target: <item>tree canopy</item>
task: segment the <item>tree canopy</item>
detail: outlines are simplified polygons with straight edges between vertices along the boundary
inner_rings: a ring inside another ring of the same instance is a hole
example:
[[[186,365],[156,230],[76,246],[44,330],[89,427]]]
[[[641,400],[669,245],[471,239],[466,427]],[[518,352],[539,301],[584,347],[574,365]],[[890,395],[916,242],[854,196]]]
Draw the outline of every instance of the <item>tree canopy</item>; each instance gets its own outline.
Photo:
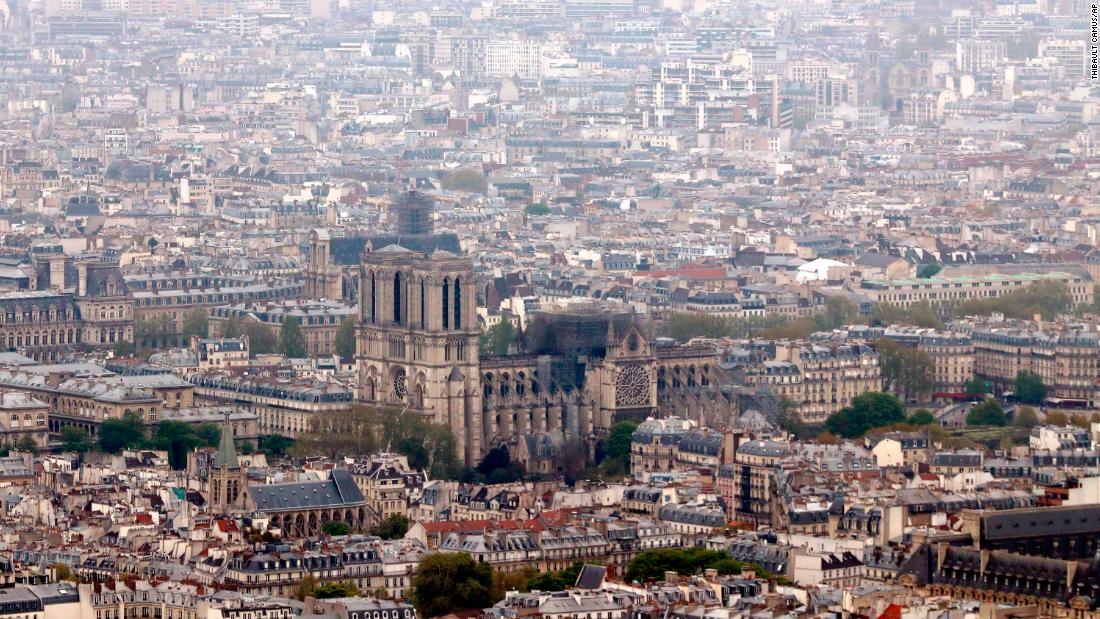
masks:
[[[360,593],[359,589],[353,582],[347,581],[339,581],[341,582],[326,583],[316,586],[313,592],[313,597],[317,599],[323,599],[353,597],[357,597]]]
[[[221,431],[216,424],[206,423],[195,426],[176,420],[162,420],[157,425],[150,441],[151,446],[168,452],[170,466],[174,469],[181,470],[186,469],[188,453],[198,447],[215,447],[219,444]]]
[[[515,328],[511,321],[503,318],[500,322],[485,330],[479,337],[479,353],[484,356],[499,356],[507,354],[510,346],[516,339],[516,333]]]
[[[963,384],[963,392],[967,394],[974,395],[988,394],[992,392],[992,384],[977,377],[972,377]]]
[[[245,320],[242,325],[240,334],[249,338],[249,348],[250,356],[254,357],[257,355],[275,353],[279,344],[279,340],[272,329],[266,324],[253,320]]]
[[[94,444],[88,432],[82,428],[74,426],[65,426],[61,431],[61,436],[63,447],[66,451],[76,452],[81,454],[90,451],[94,448]]]
[[[627,474],[630,470],[630,455],[633,432],[638,428],[638,422],[631,420],[623,420],[612,425],[603,447],[603,459],[600,464],[608,474]]]
[[[1008,421],[1006,414],[1000,404],[992,398],[989,398],[973,407],[968,413],[966,419],[967,425],[978,426],[1003,426],[1007,425]]]
[[[573,587],[584,564],[580,561],[576,561],[566,568],[562,570],[545,572],[540,573],[532,578],[527,583],[528,590],[537,590],[545,592],[562,591]]]
[[[883,338],[874,342],[874,347],[879,356],[880,369],[887,389],[899,393],[907,401],[911,398],[922,398],[931,394],[933,386],[934,365],[930,357],[924,352],[914,347],[907,346],[888,338]]]
[[[916,274],[917,278],[925,279],[933,277],[941,271],[942,268],[940,264],[931,263],[929,264],[925,264],[918,268]]]
[[[455,454],[454,437],[448,426],[431,422],[415,414],[402,414],[401,408],[355,405],[348,410],[320,413],[311,416],[308,430],[299,434],[290,450],[295,456],[323,456],[331,458],[375,452],[381,449],[391,450],[406,456],[411,467],[427,470],[430,476],[439,479],[456,479],[463,468]]]
[[[280,353],[289,358],[302,358],[308,356],[306,350],[305,339],[300,327],[298,319],[291,316],[285,316],[282,321],[279,333],[279,349]]]
[[[1026,371],[1020,371],[1016,376],[1014,386],[1014,391],[1016,400],[1030,404],[1040,404],[1044,402],[1047,394],[1047,389],[1039,376],[1033,373]]]
[[[444,176],[441,182],[442,188],[449,191],[459,191],[471,193],[486,194],[488,190],[488,182],[485,176],[478,170],[471,168],[462,168],[449,173]]]
[[[407,517],[399,514],[395,514],[389,516],[370,529],[371,534],[387,540],[398,539],[403,538],[407,532],[410,524]]]
[[[647,580],[663,578],[666,571],[674,571],[681,575],[694,575],[706,569],[715,569],[720,574],[731,574],[740,573],[744,567],[751,567],[760,577],[767,578],[774,577],[768,571],[754,564],[747,564],[733,559],[726,550],[711,550],[700,547],[645,549],[628,564],[625,574],[625,580],[643,582]]]
[[[356,351],[356,344],[355,321],[351,318],[347,318],[342,322],[335,335],[334,343],[335,353],[340,356],[343,360],[348,360],[354,358]]]
[[[1017,408],[1013,417],[1013,425],[1022,428],[1030,428],[1039,424],[1039,419],[1036,410],[1030,406],[1022,405]]]
[[[867,392],[853,398],[850,405],[829,416],[825,423],[826,429],[839,436],[847,438],[855,438],[861,436],[871,429],[901,422],[905,419],[905,408],[895,396],[880,392]]]
[[[525,209],[526,215],[543,216],[550,214],[550,208],[544,203],[533,203],[526,206]]]
[[[420,617],[438,617],[456,610],[486,608],[492,604],[492,572],[489,564],[476,562],[468,553],[455,553],[437,552],[425,556],[420,560],[412,580],[412,601]]]
[[[204,308],[196,307],[190,310],[185,314],[182,329],[182,336],[186,342],[190,337],[195,336],[202,338],[208,337],[209,316]]]
[[[1023,319],[1031,319],[1037,314],[1050,319],[1073,308],[1072,298],[1064,284],[1053,282],[1041,282],[996,298],[970,300],[962,302],[952,309],[953,316],[988,315],[997,312],[1010,318]]]
[[[120,419],[107,419],[101,424],[98,435],[99,448],[102,452],[115,454],[120,453],[123,449],[140,447],[146,438],[146,428],[141,416],[132,411],[126,411]]]
[[[351,526],[345,522],[340,520],[334,520],[325,523],[322,527],[322,532],[331,536],[340,536],[349,535],[352,531]]]
[[[936,418],[931,411],[922,408],[913,413],[906,419],[906,423],[916,426],[922,426],[931,425],[936,422]]]

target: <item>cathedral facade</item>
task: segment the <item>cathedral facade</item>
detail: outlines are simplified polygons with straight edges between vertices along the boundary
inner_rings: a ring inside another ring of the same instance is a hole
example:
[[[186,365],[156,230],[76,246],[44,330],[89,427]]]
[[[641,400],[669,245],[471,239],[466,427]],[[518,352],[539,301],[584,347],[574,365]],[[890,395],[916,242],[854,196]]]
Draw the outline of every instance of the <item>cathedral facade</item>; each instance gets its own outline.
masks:
[[[357,335],[358,399],[365,403],[397,407],[450,427],[463,460],[475,464],[488,450],[503,445],[512,449],[536,436],[553,450],[539,449],[549,461],[563,456],[568,443],[594,453],[594,439],[603,436],[613,423],[625,419],[643,419],[658,413],[660,376],[698,366],[701,372],[717,366],[716,359],[680,361],[672,349],[659,350],[643,322],[629,309],[597,302],[573,304],[536,315],[523,335],[519,354],[487,357],[479,356],[478,289],[472,258],[464,255],[454,234],[434,234],[421,197],[411,193],[397,202],[398,234],[332,238],[324,231],[313,232],[306,288],[324,296],[346,295],[351,290],[358,306]],[[705,379],[695,383],[685,380],[674,388],[709,388]],[[354,272],[348,268],[349,254],[359,249],[358,264]]]

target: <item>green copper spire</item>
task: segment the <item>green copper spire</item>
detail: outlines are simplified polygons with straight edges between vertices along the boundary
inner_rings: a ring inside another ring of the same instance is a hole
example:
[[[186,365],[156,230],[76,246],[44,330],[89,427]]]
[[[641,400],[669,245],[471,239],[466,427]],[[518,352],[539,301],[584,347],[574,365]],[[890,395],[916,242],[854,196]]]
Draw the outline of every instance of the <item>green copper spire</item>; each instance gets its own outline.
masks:
[[[229,420],[229,415],[227,412],[221,431],[220,440],[215,459],[215,466],[219,468],[235,469],[239,467],[238,458],[233,437],[233,432]]]

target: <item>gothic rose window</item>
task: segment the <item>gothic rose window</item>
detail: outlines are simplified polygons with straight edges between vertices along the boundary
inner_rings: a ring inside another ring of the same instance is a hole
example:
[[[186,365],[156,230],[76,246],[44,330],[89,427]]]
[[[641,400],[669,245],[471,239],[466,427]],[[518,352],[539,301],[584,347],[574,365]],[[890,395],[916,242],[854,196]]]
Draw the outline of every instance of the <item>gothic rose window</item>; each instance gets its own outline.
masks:
[[[616,406],[643,406],[649,403],[650,382],[648,372],[642,365],[632,365],[621,370],[616,378]]]

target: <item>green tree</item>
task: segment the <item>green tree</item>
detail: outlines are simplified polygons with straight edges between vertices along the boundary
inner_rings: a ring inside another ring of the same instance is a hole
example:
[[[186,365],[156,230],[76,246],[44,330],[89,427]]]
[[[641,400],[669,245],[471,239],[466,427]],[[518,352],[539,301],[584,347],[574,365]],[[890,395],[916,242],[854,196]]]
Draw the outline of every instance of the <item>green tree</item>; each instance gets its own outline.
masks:
[[[431,422],[419,416],[401,415],[399,411],[392,409],[382,409],[380,415],[381,421],[378,432],[391,440],[395,450],[408,458],[410,465],[428,472],[431,477],[437,479],[455,479],[463,469],[462,463],[456,455],[455,438],[449,427],[445,425]]]
[[[204,338],[208,337],[209,317],[205,309],[198,307],[194,307],[185,314],[182,329],[182,336],[185,341],[189,341],[192,336],[196,336],[200,338]]]
[[[412,580],[411,599],[420,617],[438,617],[460,609],[481,609],[492,605],[492,571],[488,564],[475,562],[470,554],[437,552],[425,556],[420,560]]]
[[[331,536],[342,536],[349,535],[352,531],[351,527],[346,522],[339,520],[333,520],[325,523],[322,527],[322,532]]]
[[[1022,405],[1016,409],[1013,419],[1013,426],[1021,428],[1031,428],[1039,424],[1038,414],[1035,409],[1030,406]]]
[[[518,591],[525,592],[530,590],[529,582],[539,574],[533,567],[526,566],[522,568],[508,572],[500,572],[494,571],[493,576],[492,599],[497,600],[503,599],[509,591]]]
[[[399,514],[389,515],[377,525],[371,528],[370,533],[383,539],[390,540],[403,538],[407,532],[409,527],[409,521],[407,517]]]
[[[963,392],[967,394],[976,395],[988,394],[992,392],[992,385],[987,381],[985,381],[977,377],[972,377],[963,384]]]
[[[1057,411],[1047,412],[1045,418],[1046,424],[1057,426],[1065,426],[1069,425],[1069,419],[1064,412]]]
[[[239,338],[243,333],[243,329],[239,320],[235,316],[231,316],[223,321],[220,330],[220,337],[230,339]]]
[[[304,336],[301,330],[298,319],[290,316],[285,316],[282,321],[279,336],[279,349],[281,353],[287,357],[294,358],[302,358],[307,356]]]
[[[626,580],[644,582],[648,580],[663,578],[666,571],[673,571],[683,575],[693,575],[705,569],[720,569],[727,573],[740,572],[742,564],[731,559],[728,551],[710,550],[700,547],[687,547],[643,550],[628,564],[625,574]]]
[[[53,573],[55,582],[76,581],[76,579],[69,565],[62,563],[56,563],[49,566]]]
[[[900,422],[905,419],[905,410],[903,404],[895,397],[889,394],[880,392],[867,392],[855,397],[848,406],[828,417],[825,425],[827,430],[839,436],[853,438],[861,436],[871,429]]]
[[[900,393],[907,402],[911,398],[920,398],[930,393],[933,386],[934,365],[930,357],[924,352],[913,347],[906,346],[888,338],[882,338],[874,342],[874,347],[879,356],[879,362],[886,389]]]
[[[1073,306],[1072,298],[1064,284],[1052,282],[1041,282],[996,298],[988,299],[976,299],[963,302],[952,308],[952,315],[957,316],[983,316],[998,312],[1010,318],[1030,319],[1037,315],[1052,318],[1069,311]]]
[[[820,330],[830,330],[859,322],[859,310],[855,303],[845,297],[837,296],[831,296],[826,299],[824,311],[817,314],[814,318]]]
[[[307,432],[300,432],[290,451],[297,457],[321,456],[334,459],[342,456],[374,452],[387,446],[378,440],[377,429],[380,419],[380,414],[377,409],[367,406],[354,406],[347,410],[314,414],[310,417]]]
[[[499,356],[507,354],[510,346],[515,340],[516,336],[514,326],[510,320],[503,318],[500,322],[485,330],[479,337],[479,353],[483,356]]]
[[[665,319],[660,325],[660,334],[665,337],[671,337],[681,342],[685,342],[695,337],[719,338],[728,336],[732,329],[732,323],[731,319],[721,316],[698,312],[684,312],[682,313],[675,313]]]
[[[187,454],[198,445],[198,440],[191,426],[183,422],[172,420],[162,420],[156,425],[151,442],[154,448],[168,451],[169,465],[177,471],[186,468]]]
[[[906,420],[907,423],[911,425],[920,426],[932,425],[936,422],[936,418],[931,411],[922,408],[911,414]]]
[[[611,427],[604,448],[604,459],[612,461],[624,471],[629,471],[632,439],[633,434],[638,426],[638,422],[631,420],[624,420],[616,423]]]
[[[292,448],[295,442],[294,439],[280,435],[264,435],[259,437],[258,442],[258,449],[266,454],[270,457],[284,456],[288,450]]]
[[[484,175],[478,170],[470,168],[462,168],[449,173],[444,176],[441,183],[442,188],[449,191],[458,191],[471,193],[486,194],[488,190],[488,182]]]
[[[116,357],[128,357],[135,354],[135,347],[133,343],[125,340],[118,340],[113,347],[113,352]]]
[[[522,479],[524,472],[521,465],[511,460],[507,446],[501,445],[488,451],[477,467],[477,471],[490,483],[505,483],[512,482]]]
[[[125,448],[135,448],[140,446],[145,439],[146,428],[142,418],[135,412],[127,410],[121,418],[105,420],[100,427],[98,437],[99,447],[102,452],[116,454]]]
[[[573,587],[581,570],[583,569],[584,562],[576,561],[566,568],[562,570],[545,572],[539,573],[527,581],[527,590],[536,590],[544,592],[549,592],[562,591]]]
[[[93,443],[88,432],[82,428],[74,426],[65,426],[61,431],[61,438],[64,450],[74,452],[81,454],[88,452],[93,448]]]
[[[356,351],[356,342],[355,323],[353,319],[349,317],[342,322],[335,335],[334,342],[335,352],[344,360],[352,359],[355,355]]]
[[[989,398],[974,407],[968,412],[966,419],[967,425],[974,426],[996,426],[1001,427],[1007,425],[1008,420],[1001,405],[995,399]]]
[[[358,588],[353,582],[346,581],[331,583],[325,583],[320,585],[315,588],[313,596],[316,599],[327,599],[336,598],[357,597],[360,593]]]
[[[917,273],[917,278],[925,279],[933,277],[941,271],[942,267],[938,264],[933,263],[931,264],[925,264],[918,268]]]
[[[193,431],[196,438],[197,447],[216,447],[220,442],[222,429],[219,425],[209,422],[205,422],[194,426]]]
[[[276,348],[279,343],[278,339],[271,328],[266,324],[253,320],[245,320],[242,330],[242,336],[248,336],[250,356],[254,357],[263,354],[269,354],[275,352]]]
[[[525,213],[529,215],[538,216],[544,216],[550,213],[549,207],[543,203],[533,203],[525,206]]]
[[[34,438],[28,435],[23,435],[16,444],[17,451],[28,452],[38,456],[40,449],[38,444],[34,439]]]
[[[1030,404],[1040,404],[1045,401],[1047,390],[1040,377],[1033,373],[1025,371],[1020,371],[1016,376],[1014,385],[1015,397],[1017,401],[1024,402]]]
[[[300,580],[295,590],[291,595],[292,598],[297,600],[302,601],[307,597],[314,597],[318,584],[316,577],[308,574]]]
[[[806,426],[798,412],[796,403],[788,397],[784,396],[779,399],[778,408],[776,415],[776,425],[787,432],[796,437],[803,438],[806,432]]]
[[[1071,418],[1071,424],[1080,428],[1087,429],[1091,426],[1091,421],[1089,417],[1083,414],[1077,413],[1079,414],[1074,414]],[[28,451],[28,450],[20,448],[24,451]],[[28,437],[24,437],[25,440]]]

